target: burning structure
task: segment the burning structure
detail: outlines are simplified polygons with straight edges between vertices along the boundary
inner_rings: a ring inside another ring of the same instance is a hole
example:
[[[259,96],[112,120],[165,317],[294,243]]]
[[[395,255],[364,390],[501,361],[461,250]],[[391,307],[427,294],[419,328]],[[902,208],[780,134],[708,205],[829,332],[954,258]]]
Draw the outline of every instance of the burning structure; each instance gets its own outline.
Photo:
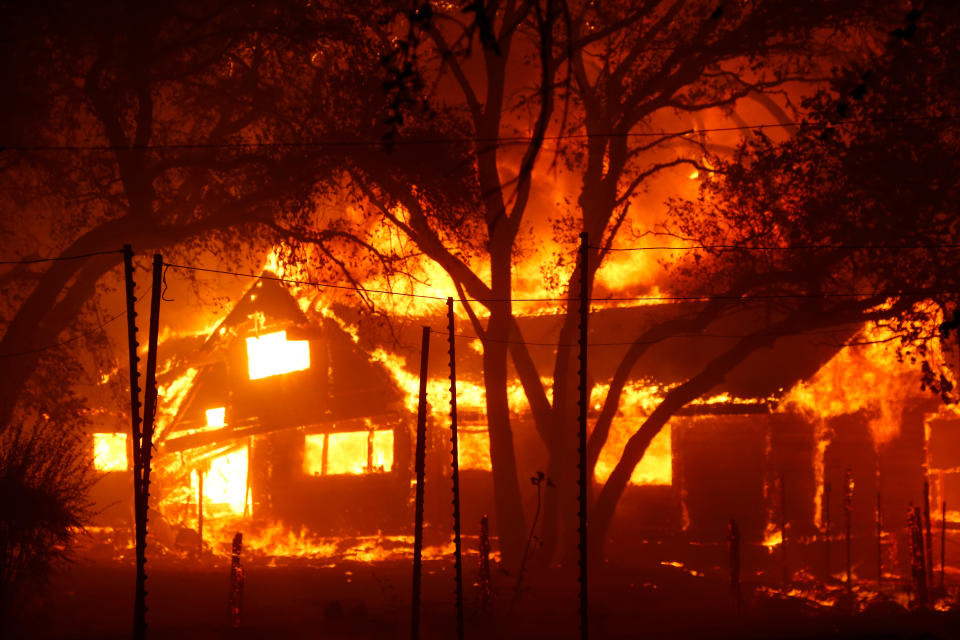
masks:
[[[170,522],[202,531],[204,518],[215,526],[219,519],[255,518],[260,522],[272,521],[294,530],[305,527],[318,534],[389,529],[406,507],[409,478],[409,432],[398,389],[384,369],[360,353],[348,335],[331,319],[310,323],[289,292],[268,273],[257,281],[209,335],[171,340],[165,344],[168,366],[161,379],[166,407],[156,435],[158,509]],[[127,468],[124,434],[95,433],[95,465],[109,477]]]
[[[367,321],[362,332],[350,331],[350,309],[341,309],[343,317],[304,311],[294,295],[269,272],[265,272],[212,330],[199,336],[171,338],[164,342],[163,407],[157,438],[157,509],[168,525],[159,527],[168,546],[190,550],[200,537],[213,547],[223,546],[230,530],[245,530],[254,549],[265,554],[302,554],[289,540],[311,538],[383,535],[406,539],[411,521],[412,440],[417,388],[414,327],[438,322],[426,317],[397,326]],[[877,575],[877,543],[884,573],[905,576],[911,570],[906,505],[924,504],[924,481],[933,480],[933,504],[950,501],[955,468],[946,445],[959,423],[932,397],[921,393],[916,375],[881,344],[841,348],[861,329],[854,325],[830,331],[779,337],[773,348],[760,351],[701,399],[680,410],[654,440],[631,478],[610,533],[613,549],[622,541],[686,540],[709,546],[722,539],[728,519],[736,520],[745,542],[785,557],[793,572],[841,574],[844,556],[844,484],[847,473],[857,485],[849,514],[854,570],[867,578]],[[730,315],[701,335],[676,336],[659,344],[630,374],[611,432],[593,470],[596,483],[605,481],[629,440],[667,391],[707,364],[733,335],[760,327],[770,311],[755,309]],[[464,319],[456,330],[463,345],[458,354],[461,489],[465,522],[495,513],[481,352],[470,347],[469,324]],[[445,537],[448,471],[446,353],[436,348],[431,359],[428,519],[439,541]],[[590,371],[599,380],[611,379],[627,345],[603,339],[689,311],[688,304],[609,308],[592,314]],[[97,490],[100,502],[129,502],[127,435],[121,431],[93,433],[94,464],[104,475]],[[520,474],[534,475],[548,463],[517,381],[511,399]],[[523,338],[532,345],[553,343],[559,320],[550,314],[519,318]],[[551,353],[546,349],[533,361],[543,377],[549,376]],[[115,507],[103,514],[115,526],[128,516]],[[598,399],[588,412],[594,420],[602,407]]]

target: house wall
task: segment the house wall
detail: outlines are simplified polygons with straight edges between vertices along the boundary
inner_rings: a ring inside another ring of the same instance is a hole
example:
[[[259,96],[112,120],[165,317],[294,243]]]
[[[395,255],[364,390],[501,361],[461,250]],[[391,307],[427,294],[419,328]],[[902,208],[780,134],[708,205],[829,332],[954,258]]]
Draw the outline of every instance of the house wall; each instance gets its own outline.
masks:
[[[403,457],[406,446],[403,441],[407,436],[404,428],[397,428],[395,438],[394,451],[396,463],[393,472],[313,477],[304,472],[303,462],[305,430],[293,429],[255,437],[250,459],[254,517],[279,520],[295,531],[303,527],[318,535],[367,535],[381,531],[386,534],[407,533],[410,527],[409,510],[409,477]]]
[[[674,427],[674,452],[679,472],[677,476],[688,520],[687,533],[695,540],[716,541],[725,539],[730,518],[737,521],[743,541],[762,542],[766,524],[764,490],[764,482],[766,473],[765,454],[768,423],[763,416],[699,416],[676,420]]]

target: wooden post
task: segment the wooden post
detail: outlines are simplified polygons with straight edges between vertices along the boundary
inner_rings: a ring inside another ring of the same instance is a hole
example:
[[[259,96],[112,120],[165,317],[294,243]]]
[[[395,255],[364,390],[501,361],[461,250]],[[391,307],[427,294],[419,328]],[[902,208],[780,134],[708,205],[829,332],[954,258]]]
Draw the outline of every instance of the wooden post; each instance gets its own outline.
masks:
[[[852,498],[854,486],[851,469],[847,469],[845,473],[844,486],[844,507],[845,529],[845,549],[846,571],[846,585],[849,590],[852,586],[851,530],[852,510]]]
[[[238,628],[240,624],[243,588],[244,584],[244,571],[241,563],[242,541],[242,533],[237,532],[232,543],[232,552],[230,576],[229,611],[230,611],[231,627]]]
[[[141,639],[146,637],[146,544],[149,503],[149,489],[152,451],[152,439],[157,402],[156,375],[157,353],[163,264],[161,254],[154,254],[152,289],[148,335],[148,348],[144,397],[142,430],[139,440],[133,443],[134,449],[138,451],[139,465],[135,465],[134,476],[135,491],[139,500],[135,500],[136,548],[137,582],[136,589],[134,629],[134,638]]]
[[[824,532],[825,573],[825,581],[829,581],[831,577],[830,556],[830,507],[831,487],[830,483],[825,483],[824,488],[822,508],[823,512]]]
[[[589,275],[588,266],[589,248],[587,231],[580,234],[580,275],[579,310],[579,387],[578,456],[579,521],[578,525],[579,541],[579,576],[580,624],[581,640],[589,639],[588,606],[588,564],[587,505],[588,497],[587,474],[587,411],[588,401],[587,360],[589,304]]]
[[[881,499],[881,494],[878,490],[877,494],[876,515],[877,551],[878,585],[882,584],[883,579],[882,564],[882,522]]]
[[[451,457],[452,499],[454,527],[455,559],[455,588],[457,636],[458,640],[464,640],[464,617],[462,565],[461,526],[458,447],[458,428],[455,343],[455,329],[454,302],[451,296],[447,298],[448,313],[449,370],[450,380]]]
[[[204,500],[204,478],[205,472],[202,466],[197,468],[198,478],[198,512],[197,516],[198,520],[198,558],[202,556],[203,550],[203,536],[204,514],[203,510]]]
[[[730,569],[730,578],[731,592],[738,611],[740,611],[742,603],[740,581],[740,536],[739,529],[734,519],[731,517],[728,527],[728,545]]]
[[[908,519],[910,531],[911,547],[911,570],[917,592],[918,605],[924,608],[928,605],[927,573],[925,565],[925,556],[923,534],[923,520],[920,508],[911,506],[908,511]]]
[[[781,549],[782,577],[784,586],[789,585],[790,577],[787,560],[787,525],[788,521],[786,507],[786,498],[785,479],[782,472],[779,477],[781,493]]]
[[[932,536],[932,528],[930,502],[930,489],[929,480],[925,478],[923,486],[924,510],[923,515],[924,519],[926,560],[925,564],[927,571],[927,579],[928,589],[932,589],[933,585],[933,573]]]
[[[137,560],[136,564],[137,570],[135,589],[133,632],[134,640],[142,640],[145,636],[145,567],[140,561],[139,533],[141,506],[141,489],[140,485],[141,469],[140,453],[141,427],[139,373],[139,362],[135,304],[136,302],[132,246],[128,244],[123,248],[125,294],[127,323],[130,389],[132,459],[133,476],[136,552]]]
[[[424,325],[422,335],[422,343],[420,369],[420,378],[415,459],[416,478],[414,556],[413,565],[411,616],[411,640],[419,639],[421,574],[423,535],[424,487],[426,434],[427,390],[427,383],[430,327]]]
[[[253,436],[248,437],[247,450],[247,471],[245,475],[245,482],[244,505],[242,516],[244,518],[252,515],[252,500],[251,496],[252,486],[252,482],[250,470],[251,466],[251,459],[253,452]]]
[[[945,589],[945,566],[946,544],[946,528],[947,524],[946,513],[946,502],[942,500],[941,509],[941,554],[940,563],[941,567],[940,574],[940,589],[943,593]]]
[[[489,559],[490,553],[488,515],[484,514],[481,518],[478,555],[478,576],[479,608],[482,614],[486,614],[489,608],[491,593],[491,580]]]

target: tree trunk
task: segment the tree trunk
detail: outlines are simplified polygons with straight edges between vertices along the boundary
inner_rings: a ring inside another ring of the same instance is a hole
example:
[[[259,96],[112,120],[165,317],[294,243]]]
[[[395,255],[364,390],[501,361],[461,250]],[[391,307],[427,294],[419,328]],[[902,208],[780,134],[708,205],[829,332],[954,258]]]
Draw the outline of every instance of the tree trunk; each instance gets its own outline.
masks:
[[[518,481],[516,456],[510,419],[508,399],[508,381],[507,362],[509,327],[509,320],[493,313],[488,326],[488,336],[492,339],[484,343],[483,362],[492,468],[494,496],[498,531],[504,562],[512,569],[518,568],[527,530]]]
[[[0,341],[0,353],[17,355],[6,358],[0,389],[0,431],[10,423],[26,385],[45,351],[59,339],[61,333],[74,322],[80,309],[93,293],[94,285],[102,275],[120,263],[123,243],[119,237],[113,246],[106,237],[112,237],[120,225],[108,223],[86,234],[64,251],[65,256],[115,249],[116,254],[53,263],[24,302],[20,306]]]

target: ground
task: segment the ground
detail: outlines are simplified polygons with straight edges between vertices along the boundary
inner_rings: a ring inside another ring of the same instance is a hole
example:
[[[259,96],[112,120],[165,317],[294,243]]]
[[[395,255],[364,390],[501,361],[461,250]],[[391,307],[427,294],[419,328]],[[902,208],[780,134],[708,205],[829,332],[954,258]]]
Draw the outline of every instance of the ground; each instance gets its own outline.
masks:
[[[150,640],[237,638],[410,638],[411,562],[402,558],[374,562],[306,560],[257,557],[246,558],[242,616],[238,629],[230,627],[228,611],[229,558],[210,556],[204,559],[160,557],[149,564],[148,596]],[[960,638],[960,613],[956,608],[945,611],[910,611],[890,600],[873,598],[869,604],[854,605],[856,594],[847,599],[843,585],[834,585],[829,592],[834,606],[817,605],[807,594],[786,597],[774,587],[745,582],[739,611],[723,572],[667,564],[615,562],[594,570],[591,577],[591,638],[866,638],[901,639]],[[25,622],[16,636],[34,638],[129,638],[132,624],[133,563],[128,559],[82,554],[55,574],[46,589],[20,611]],[[575,575],[560,569],[526,577],[518,593],[516,577],[495,569],[492,578],[493,598],[487,613],[480,612],[476,586],[476,555],[465,557],[466,638],[579,638]],[[452,561],[429,560],[424,564],[421,638],[456,638]]]

